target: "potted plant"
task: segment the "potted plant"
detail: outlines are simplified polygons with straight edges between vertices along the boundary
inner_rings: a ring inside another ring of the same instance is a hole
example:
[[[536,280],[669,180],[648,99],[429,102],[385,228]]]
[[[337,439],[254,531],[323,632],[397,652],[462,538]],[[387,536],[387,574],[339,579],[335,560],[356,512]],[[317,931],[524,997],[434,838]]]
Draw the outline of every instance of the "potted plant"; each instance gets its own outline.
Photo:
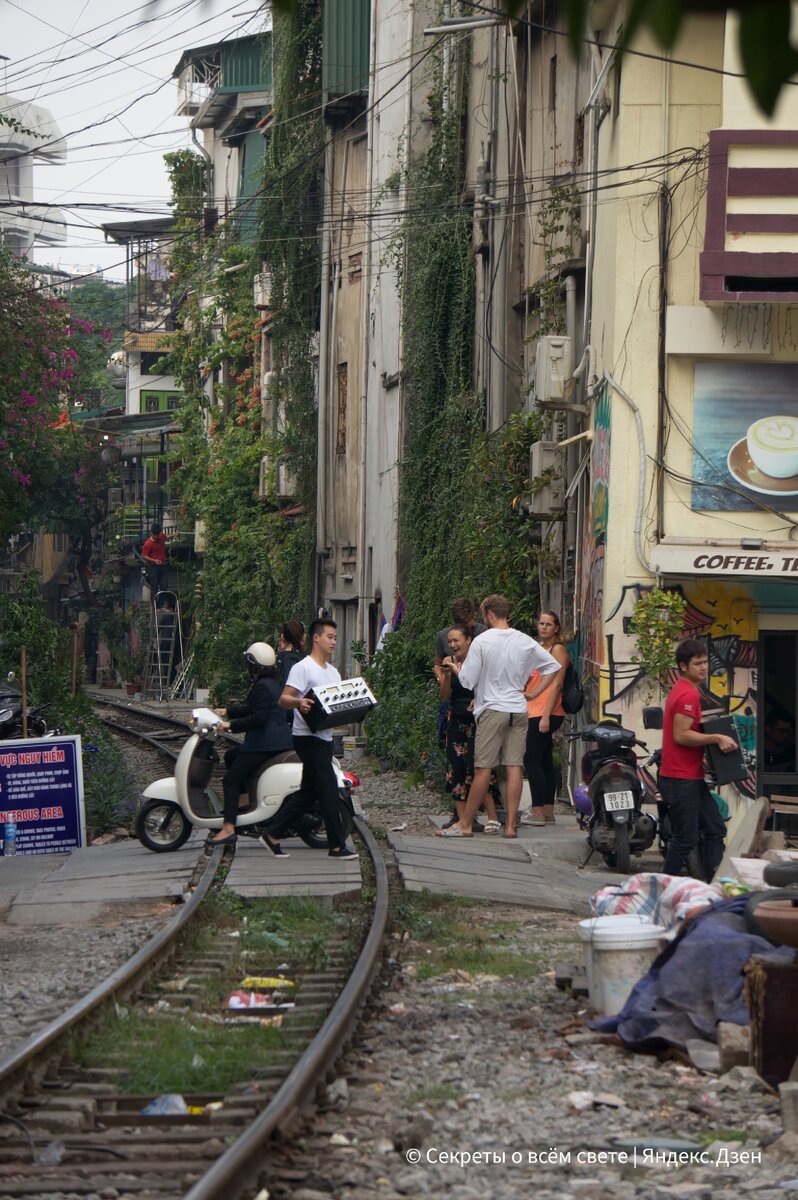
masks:
[[[143,667],[143,659],[144,651],[132,652],[125,647],[119,646],[113,652],[113,661],[117,671],[124,682],[129,696],[141,690],[141,675]]]
[[[683,622],[687,601],[680,592],[655,586],[641,596],[636,602],[629,627],[637,642],[636,653],[631,656],[631,661],[638,664],[648,683],[647,703],[651,702],[655,687],[661,692],[667,689],[670,673],[674,666],[674,644],[683,633]]]

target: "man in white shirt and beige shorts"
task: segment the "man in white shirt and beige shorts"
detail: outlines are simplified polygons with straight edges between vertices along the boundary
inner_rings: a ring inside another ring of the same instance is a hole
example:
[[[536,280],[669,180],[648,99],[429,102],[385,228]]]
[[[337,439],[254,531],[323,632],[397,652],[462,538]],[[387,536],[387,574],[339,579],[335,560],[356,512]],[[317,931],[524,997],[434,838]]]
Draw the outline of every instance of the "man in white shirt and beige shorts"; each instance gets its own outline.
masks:
[[[541,694],[550,685],[561,665],[533,639],[509,626],[509,601],[502,595],[492,595],[482,602],[482,614],[487,630],[473,641],[465,660],[459,667],[455,662],[451,668],[463,687],[474,690],[476,728],[474,777],[460,822],[438,832],[443,837],[470,837],[472,821],[488,790],[492,770],[502,763],[506,768],[506,817],[505,838],[517,838],[516,823],[523,781],[523,760],[526,747],[527,725],[527,701],[533,694],[525,696],[524,689],[534,669],[541,674],[533,695]]]

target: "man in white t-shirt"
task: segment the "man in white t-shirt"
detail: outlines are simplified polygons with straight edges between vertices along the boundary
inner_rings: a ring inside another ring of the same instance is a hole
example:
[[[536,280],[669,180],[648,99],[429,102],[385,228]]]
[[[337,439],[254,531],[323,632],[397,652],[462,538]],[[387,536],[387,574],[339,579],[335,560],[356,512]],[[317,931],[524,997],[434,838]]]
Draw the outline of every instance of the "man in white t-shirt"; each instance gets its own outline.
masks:
[[[516,823],[523,781],[523,763],[528,725],[527,700],[533,697],[532,691],[525,696],[525,687],[534,669],[542,676],[534,691],[534,696],[544,692],[560,669],[560,663],[533,639],[509,626],[509,602],[502,595],[492,595],[482,602],[482,612],[487,630],[474,640],[462,665],[453,664],[451,668],[463,687],[475,691],[474,712],[476,724],[474,777],[460,822],[438,832],[443,837],[471,837],[472,821],[488,790],[492,770],[503,762],[506,772],[506,825],[504,837],[517,838]]]
[[[269,823],[267,841],[273,850],[278,846],[281,833],[317,798],[327,833],[330,858],[345,860],[356,859],[357,855],[346,847],[346,830],[343,822],[338,793],[338,785],[333,767],[332,734],[330,730],[311,731],[304,718],[313,706],[313,700],[306,695],[310,689],[341,682],[341,676],[331,662],[337,640],[337,622],[327,618],[320,618],[312,622],[308,630],[309,654],[292,667],[279,701],[281,707],[293,711],[292,739],[294,747],[304,766],[300,790],[290,796],[278,815]]]

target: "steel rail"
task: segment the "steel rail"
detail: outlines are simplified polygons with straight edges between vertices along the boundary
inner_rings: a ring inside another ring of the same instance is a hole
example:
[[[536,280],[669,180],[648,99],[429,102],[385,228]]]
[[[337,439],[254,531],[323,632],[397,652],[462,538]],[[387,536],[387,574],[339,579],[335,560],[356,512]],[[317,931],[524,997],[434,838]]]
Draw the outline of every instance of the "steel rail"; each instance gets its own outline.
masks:
[[[0,1060],[0,1091],[6,1094],[24,1082],[24,1077],[52,1052],[53,1045],[71,1029],[85,1019],[90,1013],[116,994],[133,985],[138,977],[146,972],[158,955],[176,941],[178,933],[195,915],[213,882],[223,856],[223,846],[211,852],[200,880],[190,897],[171,920],[127,961],[71,1007]]]
[[[368,850],[374,867],[376,897],[371,926],[354,968],[344,988],[314,1040],[298,1061],[269,1104],[241,1136],[183,1196],[183,1200],[230,1200],[249,1184],[267,1150],[267,1140],[278,1130],[286,1125],[310,1096],[320,1078],[335,1062],[366,998],[378,966],[388,913],[389,887],[387,871],[379,847],[372,834],[361,820],[356,819],[356,827]]]
[[[183,737],[188,737],[191,731],[187,721],[147,709],[137,709],[120,701],[103,699],[94,694],[89,694],[93,703],[118,710],[135,720],[144,721],[150,719],[154,722],[174,727],[176,733],[181,730]],[[136,737],[157,748],[161,746],[160,740],[154,733],[149,735],[131,727],[127,727],[109,718],[99,717],[105,724],[124,735]],[[222,731],[216,736],[232,746],[240,746],[242,742],[241,736]]]
[[[133,738],[148,745],[175,763],[178,757],[178,752],[165,745],[159,738],[133,729],[107,717],[100,717],[101,722],[110,729],[122,736]]]

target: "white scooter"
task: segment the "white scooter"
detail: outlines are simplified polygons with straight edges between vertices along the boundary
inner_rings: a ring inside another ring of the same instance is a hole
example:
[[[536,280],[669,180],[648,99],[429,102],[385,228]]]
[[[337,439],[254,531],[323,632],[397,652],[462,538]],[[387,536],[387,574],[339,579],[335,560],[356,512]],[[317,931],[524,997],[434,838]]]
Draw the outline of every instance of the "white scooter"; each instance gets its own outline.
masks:
[[[195,711],[188,725],[192,732],[177,758],[174,776],[155,781],[145,789],[143,803],[136,817],[135,833],[144,847],[154,852],[176,851],[186,842],[194,828],[215,831],[221,829],[223,822],[219,801],[208,790],[219,756],[216,750],[218,716],[208,709]],[[275,817],[286,798],[301,787],[302,763],[293,750],[286,750],[268,759],[249,780],[248,794],[242,794],[235,830],[239,836],[262,838],[268,821]],[[320,811],[314,803],[282,837],[298,836],[312,849],[327,849],[328,842]],[[342,770],[337,760],[333,759],[342,811],[348,837],[354,815],[363,815],[352,799],[352,788],[360,784],[356,775]]]

